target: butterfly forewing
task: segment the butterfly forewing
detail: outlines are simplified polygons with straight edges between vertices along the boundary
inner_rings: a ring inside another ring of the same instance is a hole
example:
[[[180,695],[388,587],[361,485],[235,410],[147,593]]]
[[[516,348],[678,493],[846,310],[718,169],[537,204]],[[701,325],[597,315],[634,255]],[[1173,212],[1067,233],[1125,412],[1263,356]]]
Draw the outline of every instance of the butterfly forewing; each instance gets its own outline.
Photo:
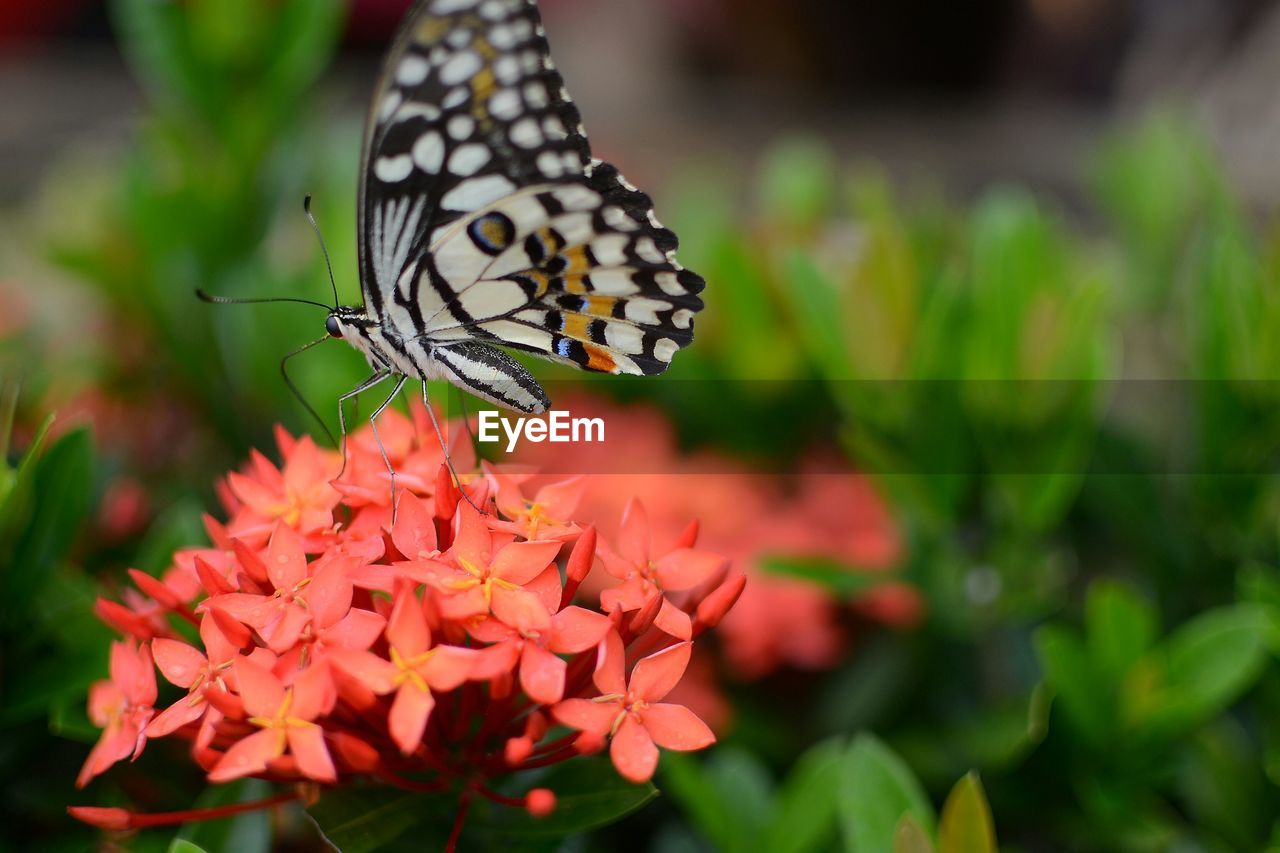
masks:
[[[628,184],[612,166],[593,160],[577,113],[552,62],[534,0],[421,0],[410,15],[387,60],[369,122],[360,203],[361,274],[367,312],[399,338],[427,340],[435,350],[482,342],[520,349],[596,371],[620,373],[661,373],[677,350],[690,342],[703,281],[675,262],[676,237],[656,220],[649,197]]]

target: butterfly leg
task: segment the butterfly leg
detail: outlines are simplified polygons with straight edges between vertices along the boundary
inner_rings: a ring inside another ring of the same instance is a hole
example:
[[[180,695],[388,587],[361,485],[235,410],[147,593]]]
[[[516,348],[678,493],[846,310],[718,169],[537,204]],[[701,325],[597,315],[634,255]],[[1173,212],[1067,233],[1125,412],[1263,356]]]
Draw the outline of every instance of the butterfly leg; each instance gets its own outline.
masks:
[[[428,383],[424,380],[422,384],[423,401],[432,423],[444,456],[445,463],[454,481],[458,486],[465,500],[482,515],[486,514],[481,508],[477,506],[472,499],[462,487],[462,482],[453,464],[449,450],[428,395]]]
[[[393,527],[395,522],[397,509],[396,500],[396,473],[379,435],[376,421],[395,399],[399,394],[408,380],[406,376],[401,376],[393,391],[371,415],[369,421],[372,430],[382,458],[391,477],[391,493],[392,521]]]
[[[345,417],[344,406],[346,401],[357,398],[361,394],[375,387],[391,376],[390,371],[379,371],[351,391],[339,398],[338,407],[343,465],[335,480],[340,480],[345,473],[348,460],[347,449],[347,432],[345,424]]]

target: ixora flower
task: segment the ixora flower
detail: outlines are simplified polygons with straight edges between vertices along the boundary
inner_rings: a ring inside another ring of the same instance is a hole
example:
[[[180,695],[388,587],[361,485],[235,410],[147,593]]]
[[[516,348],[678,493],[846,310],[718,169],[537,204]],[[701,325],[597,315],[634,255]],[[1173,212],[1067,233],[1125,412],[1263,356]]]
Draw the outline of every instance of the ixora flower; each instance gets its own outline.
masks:
[[[118,831],[186,822],[312,797],[319,787],[380,785],[412,791],[455,792],[461,799],[452,839],[457,840],[470,800],[478,795],[543,817],[555,809],[555,792],[541,787],[518,799],[499,794],[494,785],[511,774],[541,769],[606,747],[621,777],[643,783],[654,774],[659,749],[696,750],[715,742],[709,728],[684,706],[662,701],[682,679],[695,638],[721,621],[742,592],[744,581],[719,554],[693,549],[694,526],[670,555],[651,556],[642,508],[630,511],[615,551],[573,518],[584,489],[580,479],[543,486],[530,500],[521,490],[528,473],[472,465],[453,481],[423,410],[409,418],[390,414],[385,430],[398,472],[396,513],[390,507],[390,478],[368,430],[354,435],[344,479],[330,482],[342,469],[338,455],[278,431],[282,467],[257,454],[220,489],[230,521],[205,520],[212,546],[181,550],[160,578],[135,571],[122,603],[101,599],[95,610],[126,638],[112,644],[110,678],[90,689],[90,716],[104,731],[77,779],[81,788],[124,758],[137,758],[150,738],[182,737],[213,784],[251,777],[291,787],[258,803],[171,813],[136,813],[116,808],[72,807],[70,813],[89,824]],[[587,599],[577,593],[601,586],[586,582],[601,557],[615,586]]]

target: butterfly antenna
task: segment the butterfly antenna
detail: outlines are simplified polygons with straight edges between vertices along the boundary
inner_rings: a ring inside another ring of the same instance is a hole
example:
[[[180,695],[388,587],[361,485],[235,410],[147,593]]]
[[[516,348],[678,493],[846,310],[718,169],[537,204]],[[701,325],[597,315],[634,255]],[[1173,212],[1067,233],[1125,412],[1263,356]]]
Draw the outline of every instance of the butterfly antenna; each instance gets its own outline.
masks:
[[[287,303],[304,304],[322,308],[328,311],[333,311],[332,307],[321,303],[306,299],[287,297],[253,298],[234,298],[210,295],[202,289],[198,289],[194,292],[200,300],[210,304],[227,305],[237,305]]]
[[[307,411],[321,427],[332,444],[336,445],[337,441],[331,431],[315,409],[305,398],[288,373],[287,364],[293,358],[304,353],[329,339],[327,335],[301,347],[283,358],[281,362],[280,369],[285,382],[291,391]]]
[[[321,231],[311,208],[312,195],[308,194],[304,199],[304,212],[318,239],[326,265],[331,284],[334,300],[334,310],[339,306],[338,292],[329,253]]]

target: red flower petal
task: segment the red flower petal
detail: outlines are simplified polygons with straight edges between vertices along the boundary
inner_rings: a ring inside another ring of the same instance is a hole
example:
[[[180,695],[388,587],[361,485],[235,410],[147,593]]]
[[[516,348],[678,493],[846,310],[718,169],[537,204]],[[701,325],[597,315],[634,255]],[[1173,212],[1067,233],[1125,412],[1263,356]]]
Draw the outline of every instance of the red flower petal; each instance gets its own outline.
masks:
[[[492,559],[490,570],[493,576],[518,585],[524,585],[540,575],[555,559],[561,547],[561,543],[557,541],[545,542],[535,541],[509,544],[497,552]]]
[[[207,664],[207,658],[196,649],[182,642],[162,638],[158,638],[152,642],[152,651],[156,665],[166,680],[178,687],[190,688]]]
[[[420,672],[431,688],[441,691],[450,691],[467,681],[471,674],[476,661],[477,654],[474,650],[451,646],[439,646],[426,664],[421,667]]]
[[[234,744],[223,756],[208,774],[209,781],[217,783],[225,782],[264,771],[268,763],[283,754],[282,738],[277,732],[265,729],[254,733]]]
[[[724,571],[727,561],[723,556],[711,552],[691,549],[678,549],[657,560],[656,573],[663,590],[676,591],[691,589],[710,580]]]
[[[370,652],[342,649],[336,649],[329,652],[327,659],[337,667],[377,694],[384,695],[395,689],[395,680],[399,670],[394,664]]]
[[[406,658],[413,657],[430,649],[431,636],[420,601],[410,586],[402,584],[397,591],[394,607],[387,626],[387,638],[400,654]]]
[[[523,633],[545,630],[550,624],[550,616],[546,607],[534,594],[521,589],[507,589],[495,585],[492,589],[491,604],[493,614],[500,620]]]
[[[610,747],[610,757],[615,767],[624,778],[636,783],[643,783],[651,778],[656,768],[659,755],[658,750],[646,729],[634,720],[632,715],[628,714],[613,737]]]
[[[392,737],[403,753],[407,755],[416,750],[420,744],[430,715],[436,702],[430,691],[419,690],[410,683],[405,683],[398,691],[392,705],[388,720]]]
[[[593,681],[602,694],[623,694],[627,692],[625,673],[625,649],[620,637],[616,631],[609,631],[601,644],[596,666],[593,676]]]
[[[305,720],[313,720],[329,712],[336,701],[336,691],[327,664],[314,664],[298,675],[293,684],[293,700],[290,710],[290,716]]]
[[[480,514],[468,503],[464,501],[459,504],[454,521],[454,540],[449,553],[457,559],[464,559],[476,566],[483,566],[488,564],[491,557],[491,535]]]
[[[607,616],[575,606],[569,606],[552,616],[552,624],[547,646],[551,651],[562,653],[579,653],[599,644],[613,625]]]
[[[489,681],[510,674],[519,660],[524,642],[507,640],[479,651],[471,667],[469,678],[478,681]]]
[[[284,700],[285,688],[279,679],[268,670],[247,658],[237,658],[233,664],[239,692],[246,711],[250,716],[265,717],[274,717]]]
[[[690,659],[692,643],[684,642],[647,657],[637,662],[632,672],[630,683],[631,693],[637,698],[647,702],[657,702],[667,695],[681,679]]]
[[[550,705],[560,701],[563,697],[565,686],[565,676],[567,667],[565,661],[530,642],[525,642],[519,672],[521,686],[528,697],[539,703]]]
[[[311,583],[306,590],[305,597],[314,624],[317,629],[327,628],[335,624],[345,616],[350,609],[353,595],[353,586],[347,576],[347,572],[354,566],[354,561],[340,558],[329,562],[317,571]]]
[[[548,484],[538,491],[535,502],[542,507],[545,515],[551,519],[568,520],[577,509],[587,485],[587,478],[581,475],[560,482]]]
[[[157,699],[157,688],[154,669],[150,652],[145,644],[135,648],[125,643],[117,642],[112,644],[110,659],[111,680],[118,685],[131,704],[137,706],[152,706]]]
[[[634,497],[625,507],[618,534],[618,549],[621,555],[632,563],[643,566],[648,564],[650,551],[650,538],[648,517],[643,504]]]
[[[359,609],[352,609],[336,624],[324,631],[324,641],[327,646],[335,646],[352,649],[366,650],[375,642],[387,624],[383,617],[370,611]]]
[[[657,744],[664,748],[680,751],[687,751],[701,749],[715,742],[715,736],[702,720],[689,709],[681,705],[659,703],[647,707],[641,716],[643,725]]]
[[[407,492],[400,498],[395,525],[392,530],[392,540],[406,560],[415,560],[430,556],[437,551],[437,538],[434,520],[427,504],[411,492]]]
[[[184,696],[175,703],[152,719],[146,728],[146,733],[149,737],[158,738],[166,736],[201,717],[209,707],[208,703],[201,701],[194,701],[192,696]]]
[[[298,533],[286,524],[277,524],[269,542],[265,561],[268,574],[273,585],[278,590],[292,589],[307,577],[307,562],[304,550],[304,544]]]
[[[552,716],[562,725],[601,737],[608,734],[618,716],[623,710],[619,702],[599,702],[578,698],[571,698],[556,704],[552,710]]]
[[[337,775],[332,760],[325,743],[323,730],[317,726],[304,727],[292,726],[287,731],[287,738],[290,752],[297,762],[298,768],[306,776],[317,781],[331,783],[336,781]]]

